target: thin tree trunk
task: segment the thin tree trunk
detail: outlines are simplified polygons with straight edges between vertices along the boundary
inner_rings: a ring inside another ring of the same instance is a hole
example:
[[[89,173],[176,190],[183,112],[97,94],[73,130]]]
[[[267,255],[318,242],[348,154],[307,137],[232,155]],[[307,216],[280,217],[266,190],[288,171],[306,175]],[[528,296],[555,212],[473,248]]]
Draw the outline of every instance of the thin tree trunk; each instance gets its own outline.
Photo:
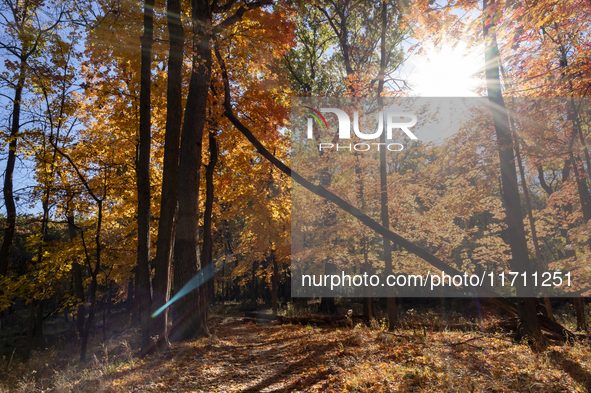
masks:
[[[251,277],[252,287],[252,293],[251,291],[252,299],[252,303],[256,309],[258,306],[258,285],[257,275],[256,275],[259,265],[259,261],[255,261],[252,265]]]
[[[107,295],[107,314],[109,314],[110,315],[112,311],[112,295],[113,291],[112,282],[109,282],[108,290]]]
[[[520,203],[513,148],[508,116],[501,90],[499,71],[499,54],[496,36],[495,18],[498,5],[492,0],[484,0],[483,12],[484,16],[483,33],[485,41],[485,53],[487,88],[497,139],[497,144],[499,151],[503,196],[506,212],[506,220],[509,242],[512,256],[511,268],[516,271],[530,275],[531,271]],[[518,298],[517,303],[517,309],[520,320],[520,330],[521,336],[529,338],[536,349],[542,349],[547,342],[542,334],[536,314],[537,301],[533,297],[532,288],[521,285],[516,288]]]
[[[144,31],[141,39],[141,67],[140,106],[139,111],[140,121],[137,169],[138,211],[138,246],[137,257],[140,294],[139,300],[140,316],[140,321],[142,332],[142,339],[141,346],[143,351],[147,350],[150,344],[149,313],[151,305],[150,270],[150,174],[151,128],[151,71],[152,57],[154,0],[145,0],[144,13]]]
[[[370,286],[363,286],[363,315],[369,322],[374,317],[373,304],[372,291]],[[362,171],[358,152],[355,152],[356,162],[355,172],[359,188],[358,193],[358,197],[361,204],[361,209],[362,211],[366,210],[366,205],[364,193],[364,185],[362,179]],[[365,232],[361,237],[361,250],[363,254],[363,264],[360,271],[365,275],[371,276],[372,272],[372,268],[368,256],[368,240]]]
[[[580,200],[584,223],[586,223],[590,220],[591,212],[589,211],[591,208],[591,198],[587,186],[585,177],[582,170],[580,170],[571,148],[570,157],[570,161],[573,167]],[[575,309],[577,321],[577,330],[587,331],[587,324],[584,309],[584,303],[581,297],[574,297],[573,301]],[[571,252],[566,254],[576,258],[576,254],[575,250],[570,250]],[[573,140],[575,136],[573,131]]]
[[[511,118],[511,124],[513,133],[514,145],[519,169],[522,188],[526,205],[527,212],[531,230],[531,234],[534,245],[535,254],[537,266],[540,278],[544,270],[537,234],[530,198],[521,157],[518,137],[515,128],[513,116]],[[546,287],[542,287],[543,298],[546,309],[547,315],[550,319],[554,320],[554,318],[551,304]]]
[[[383,1],[382,5],[380,59],[380,67],[377,93],[379,110],[383,109],[383,95],[386,64],[386,40],[387,18],[387,2]],[[380,151],[380,189],[381,223],[384,228],[389,229],[389,216],[388,197],[387,174],[386,149],[382,148]],[[387,293],[387,301],[388,329],[393,330],[398,323],[396,301],[395,297],[390,293]],[[392,246],[390,240],[383,236],[383,241],[385,269],[384,273],[386,277],[393,273],[392,256]],[[380,137],[380,141],[385,147],[386,141],[386,133],[383,131]],[[389,287],[385,290],[389,292],[393,289]]]
[[[273,315],[277,315],[278,311],[278,264],[273,250],[271,250],[270,256],[273,270],[272,279],[272,308]]]
[[[37,264],[41,263],[43,259],[44,242],[46,238],[48,230],[49,213],[50,207],[49,208],[50,189],[54,168],[54,164],[56,160],[57,151],[54,150],[53,158],[49,170],[49,176],[45,179],[46,181],[44,193],[42,201],[42,207],[43,211],[42,218],[41,233],[37,255]],[[44,291],[43,297],[39,301],[36,320],[35,321],[35,336],[36,346],[39,347],[43,346],[44,342],[43,333],[43,310],[44,300],[46,292]]]
[[[585,223],[591,219],[591,196],[587,187],[586,176],[579,172],[577,161],[573,152],[573,147],[576,133],[583,148],[587,165],[587,174],[591,180],[591,162],[588,149],[582,131],[579,114],[573,97],[571,95],[570,102],[571,113],[569,114],[573,121],[573,131],[570,144],[570,160],[572,164],[579,194],[582,212]],[[573,298],[577,320],[577,330],[587,330],[587,324],[584,309],[584,303],[581,298]],[[562,44],[558,47],[560,55],[560,66],[563,70],[561,73],[561,79],[565,78],[564,70],[568,65],[568,54],[565,46]],[[576,254],[575,250],[571,250],[570,255],[576,258]],[[573,89],[572,81],[569,82],[571,93]],[[545,33],[547,32],[543,29],[541,30]],[[568,250],[566,255],[569,256]],[[576,158],[579,158],[578,153]]]
[[[322,297],[320,302],[319,311],[323,313],[330,314],[335,314],[337,310],[336,309],[335,297]],[[331,275],[336,274],[337,270],[337,266],[333,263],[329,262],[325,262],[325,266],[324,275]]]
[[[21,59],[21,63],[17,85],[15,91],[15,96],[13,104],[12,121],[8,146],[9,148],[7,161],[4,176],[3,195],[7,213],[2,245],[0,248],[0,275],[6,276],[8,269],[10,248],[14,238],[16,219],[16,209],[13,192],[13,175],[15,167],[17,143],[19,137],[18,134],[20,127],[20,115],[22,95],[25,81],[26,69],[25,59]]]
[[[30,306],[30,312],[28,322],[27,337],[26,352],[28,356],[34,347],[34,336],[35,322],[36,300],[32,299]]]
[[[133,280],[134,284],[133,289],[131,317],[131,324],[136,325],[139,320],[139,304],[138,300],[139,296],[138,285],[138,277],[137,266],[135,266],[133,270]]]
[[[95,314],[96,298],[97,278],[95,274],[91,274],[91,281],[89,291],[90,304],[89,309],[89,314],[85,324],[82,336],[81,346],[80,361],[85,362],[86,360],[87,348],[90,332],[94,318]]]
[[[128,312],[131,312],[133,305],[134,284],[133,283],[133,275],[131,275],[128,282],[127,291],[126,307]]]
[[[570,161],[572,165],[574,170],[574,174],[576,182],[579,195],[584,222],[588,222],[591,218],[591,196],[587,187],[585,175],[583,174],[583,170],[580,170],[576,158],[571,149],[570,156]]]
[[[209,151],[210,153],[209,162],[206,168],[206,198],[205,202],[203,236],[202,270],[212,263],[213,251],[213,244],[212,223],[213,213],[214,191],[214,185],[213,178],[218,159],[218,149],[216,137],[214,132],[209,131]],[[201,296],[205,309],[206,317],[207,319],[207,308],[212,298],[214,281],[213,276],[205,277],[205,281],[201,288]]]
[[[201,172],[203,131],[205,126],[207,102],[212,63],[211,52],[211,17],[209,0],[192,0],[193,40],[193,49],[192,70],[181,137],[181,142],[178,181],[178,217],[175,246],[174,275],[174,287],[177,294],[187,282],[200,273],[202,267],[199,246],[199,192]],[[197,336],[209,336],[206,318],[206,306],[199,295],[201,291],[193,291],[178,300],[175,305],[174,326],[174,340],[190,339]]]
[[[96,305],[96,295],[98,282],[97,278],[98,274],[101,270],[101,235],[103,212],[102,200],[97,199],[93,194],[93,200],[94,198],[98,205],[97,224],[95,239],[96,252],[95,257],[96,259],[94,269],[91,269],[91,286],[89,290],[90,305],[88,318],[87,318],[82,339],[80,361],[85,363],[87,350],[87,346],[91,328],[94,321]],[[82,238],[84,236],[82,232],[81,234]],[[89,269],[90,267],[90,260],[89,262]],[[86,249],[85,244],[84,247]]]
[[[180,19],[181,7],[181,0],[168,0],[167,7],[167,19],[170,45],[169,52],[167,98],[167,108],[161,201],[161,205],[156,256],[154,262],[155,275],[153,282],[153,313],[169,301],[171,288],[171,275],[178,204],[177,193],[179,154],[180,148],[179,144],[182,119],[182,69],[184,38],[184,30]],[[168,338],[168,308],[153,319],[152,332],[159,336],[158,344],[162,350],[170,345]]]
[[[74,291],[77,298],[80,302],[77,309],[76,324],[78,332],[80,337],[82,337],[84,328],[86,310],[82,275],[82,268],[79,263],[73,261],[72,266],[72,273],[74,281]],[[69,233],[70,241],[74,240],[76,236],[76,229],[74,225],[74,218],[71,214],[68,217],[68,229]]]

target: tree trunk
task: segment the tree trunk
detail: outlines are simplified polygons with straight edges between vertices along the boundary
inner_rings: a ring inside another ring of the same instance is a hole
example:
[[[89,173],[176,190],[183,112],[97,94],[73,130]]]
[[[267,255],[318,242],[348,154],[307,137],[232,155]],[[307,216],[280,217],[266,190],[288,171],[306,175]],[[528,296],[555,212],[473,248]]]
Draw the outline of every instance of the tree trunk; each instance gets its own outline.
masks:
[[[591,208],[591,201],[589,195],[589,193],[583,171],[579,170],[576,159],[575,159],[571,148],[570,157],[571,157],[570,162],[572,163],[580,200],[583,217],[585,224],[589,221],[591,213],[589,212],[589,208]],[[583,300],[579,297],[574,297],[573,301],[575,309],[577,321],[577,330],[587,331],[587,325]],[[567,257],[576,257],[576,250],[567,250]],[[574,133],[573,138],[574,140]]]
[[[363,313],[365,320],[370,321],[374,316],[372,291],[370,286],[363,286]],[[361,237],[361,248],[363,255],[363,264],[361,268],[361,273],[364,275],[371,276],[372,272],[372,267],[369,261],[368,254],[369,253],[368,246],[368,240],[365,232]],[[358,196],[361,206],[362,211],[366,210],[366,204],[364,196],[364,185],[362,179],[362,171],[358,153],[355,151],[356,161],[356,166],[355,171],[359,187]]]
[[[126,304],[128,312],[131,312],[133,308],[134,298],[134,275],[132,274],[129,279],[128,283],[127,294]]]
[[[526,240],[520,203],[513,148],[508,116],[501,90],[499,71],[499,53],[496,38],[496,30],[495,21],[497,4],[492,0],[484,0],[483,12],[484,16],[483,34],[485,41],[485,51],[487,90],[497,138],[497,144],[499,151],[503,197],[506,213],[505,222],[506,220],[509,242],[512,256],[511,269],[521,273],[531,274]],[[516,294],[519,298],[517,302],[517,311],[521,323],[520,330],[521,336],[531,339],[535,348],[540,349],[545,346],[546,341],[542,334],[536,314],[537,300],[531,297],[533,293],[532,288],[521,285],[516,287]]]
[[[211,53],[211,18],[209,0],[192,0],[193,40],[193,49],[192,70],[181,137],[181,142],[178,181],[178,217],[175,247],[174,274],[174,286],[176,294],[188,281],[199,274],[202,268],[199,253],[199,192],[202,156],[202,140],[206,117],[206,112],[212,62]],[[199,295],[200,291],[193,291],[180,298],[175,304],[174,326],[175,324],[174,340],[184,340],[199,336],[209,336],[206,318],[206,307]]]
[[[83,333],[84,324],[85,320],[85,315],[84,292],[82,280],[82,271],[81,266],[77,263],[72,263],[72,272],[74,279],[74,284],[75,294],[79,301],[80,302],[77,308],[76,325],[80,338]]]
[[[20,115],[22,95],[25,81],[26,67],[25,59],[21,59],[21,63],[18,81],[15,91],[15,95],[12,114],[12,121],[8,146],[9,148],[7,161],[4,176],[4,184],[3,193],[7,214],[2,245],[0,248],[0,275],[6,276],[8,269],[10,248],[14,238],[16,218],[16,209],[13,192],[13,175],[15,167],[17,143],[20,126]]]
[[[79,302],[80,302],[77,308],[76,325],[79,336],[81,338],[83,334],[86,312],[85,302],[82,273],[82,268],[80,264],[76,262],[72,262],[72,272],[74,284],[74,292]],[[75,241],[77,228],[74,223],[74,216],[69,206],[68,210],[69,212],[67,219],[68,219],[68,232],[70,241]]]
[[[583,299],[579,297],[573,299],[577,320],[577,326],[576,330],[578,331],[582,331],[586,332],[588,329],[585,313],[585,307]]]
[[[251,278],[251,299],[252,303],[256,309],[258,303],[258,293],[257,280],[256,273],[258,269],[259,265],[259,261],[255,261],[252,263]]]
[[[587,173],[591,181],[591,161],[585,139],[583,134],[578,111],[573,97],[571,95],[570,100],[570,112],[568,117],[573,119],[573,131],[570,144],[570,161],[573,166],[576,181],[581,205],[581,209],[585,223],[591,219],[591,196],[587,187],[586,176],[579,171],[577,161],[573,152],[573,146],[576,134],[579,136],[579,140],[584,150],[587,166]],[[584,303],[581,298],[574,298],[573,301],[575,308],[577,320],[577,330],[587,330],[587,326],[584,309]],[[565,46],[561,44],[558,49],[560,54],[560,67],[563,69],[568,66],[568,54]],[[576,257],[576,250],[567,250],[567,256]],[[572,94],[572,81],[569,81],[570,89]],[[561,72],[561,78],[565,77],[564,72]],[[576,155],[578,160],[579,154]]]
[[[167,18],[170,46],[169,50],[166,124],[161,203],[156,256],[154,262],[155,275],[153,282],[153,313],[169,301],[171,288],[171,275],[177,214],[177,191],[179,156],[179,146],[182,117],[182,69],[184,38],[184,30],[180,19],[181,7],[181,0],[168,0],[167,7]],[[153,319],[152,332],[160,337],[158,341],[160,348],[169,347],[168,334],[168,308]]]
[[[272,295],[272,309],[273,315],[278,315],[278,264],[273,250],[271,250],[270,259],[271,257],[273,271],[272,278],[272,289],[271,287]]]
[[[101,235],[103,212],[102,200],[97,199],[95,195],[92,193],[93,198],[97,202],[98,208],[96,233],[95,235],[96,259],[94,269],[91,268],[91,286],[89,289],[89,302],[90,304],[88,317],[86,321],[82,338],[80,361],[84,363],[86,359],[87,347],[90,332],[95,315],[97,286],[98,284],[97,278],[98,274],[101,270]],[[80,236],[84,236],[82,232]],[[89,269],[90,267],[90,260],[89,262]]]
[[[30,310],[28,322],[27,337],[26,349],[27,357],[34,348],[34,338],[35,320],[36,302],[33,298],[30,305]]]
[[[322,297],[321,302],[318,310],[322,313],[331,314],[335,314],[336,310],[335,297]],[[325,268],[324,275],[331,275],[336,274],[337,266],[333,263],[329,262],[325,262]]]
[[[212,263],[213,249],[212,219],[213,213],[214,191],[214,185],[213,178],[218,159],[218,147],[214,132],[209,131],[209,147],[210,155],[209,162],[206,168],[206,196],[204,216],[203,238],[202,265],[202,270]],[[207,271],[211,272],[204,279],[205,281],[200,289],[202,291],[201,295],[206,312],[212,296],[214,280],[213,277],[213,266]]]
[[[142,339],[141,346],[143,351],[147,350],[150,344],[149,318],[151,302],[150,277],[150,178],[151,132],[151,71],[152,57],[154,0],[145,0],[144,13],[144,31],[141,37],[141,71],[140,102],[139,115],[140,119],[138,156],[137,160],[138,222],[138,244],[137,257],[140,294],[139,298],[140,318],[142,333]]]
[[[38,302],[37,309],[37,313],[35,319],[35,326],[34,330],[35,346],[38,348],[43,348],[45,344],[43,333],[43,323],[44,299],[42,299]]]
[[[112,295],[113,291],[112,282],[109,282],[108,290],[107,295],[107,314],[109,314],[110,316],[112,309]]]
[[[387,18],[387,2],[383,0],[382,7],[380,55],[380,69],[377,93],[379,110],[383,109],[383,94],[386,64],[386,40]],[[389,222],[388,191],[387,174],[386,149],[380,149],[380,202],[381,210],[380,215],[382,226],[387,229],[390,229]],[[388,293],[386,301],[387,303],[388,329],[393,330],[398,322],[397,315],[396,300],[392,293]],[[386,277],[393,273],[392,256],[392,246],[390,240],[383,236],[383,247],[385,267],[384,273]],[[380,143],[386,145],[386,134],[384,131],[380,137]],[[392,288],[388,287],[386,291],[391,292]]]
[[[516,156],[519,169],[522,188],[526,205],[527,212],[531,230],[531,234],[534,245],[535,255],[537,265],[538,273],[540,276],[543,274],[544,270],[535,223],[533,216],[533,212],[530,199],[523,165],[520,152],[519,140],[515,129],[513,116],[511,119],[511,124]],[[550,319],[554,320],[553,311],[546,287],[542,287],[543,298],[547,315]]]
[[[89,291],[90,304],[89,309],[89,314],[85,324],[82,336],[81,346],[80,361],[85,362],[86,361],[87,347],[91,328],[94,321],[96,301],[97,278],[95,274],[92,274],[90,286]]]

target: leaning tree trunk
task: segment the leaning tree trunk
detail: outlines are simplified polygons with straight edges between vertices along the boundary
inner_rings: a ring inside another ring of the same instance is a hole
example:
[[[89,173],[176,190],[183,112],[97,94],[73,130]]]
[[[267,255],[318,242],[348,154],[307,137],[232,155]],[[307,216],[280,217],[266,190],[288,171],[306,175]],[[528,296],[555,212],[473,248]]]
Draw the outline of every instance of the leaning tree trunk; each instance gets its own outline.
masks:
[[[484,16],[483,34],[485,41],[485,51],[487,90],[497,138],[497,144],[499,151],[503,197],[506,213],[505,218],[512,257],[511,266],[512,270],[530,275],[531,271],[521,209],[512,140],[508,116],[501,90],[499,71],[499,54],[496,33],[495,21],[498,4],[493,0],[484,0],[483,12]],[[520,330],[521,336],[530,338],[536,348],[542,348],[546,341],[541,332],[541,328],[536,315],[537,300],[533,297],[533,289],[521,285],[516,287],[517,301],[517,310],[521,325]]]
[[[178,181],[178,217],[175,246],[174,275],[174,286],[177,294],[185,284],[199,273],[202,267],[199,246],[199,192],[201,172],[203,131],[205,126],[207,102],[210,80],[212,60],[211,52],[212,48],[211,17],[209,0],[192,0],[193,40],[193,51],[192,68],[184,120],[182,129]],[[206,307],[199,295],[200,291],[192,291],[175,302],[173,339],[178,340],[190,339],[197,336],[209,335],[206,318]]]
[[[141,350],[147,350],[150,344],[149,321],[149,313],[151,302],[150,277],[150,167],[151,133],[151,75],[153,32],[153,16],[154,0],[146,0],[144,8],[144,32],[141,38],[141,65],[140,108],[139,113],[140,119],[138,156],[137,160],[138,222],[138,248],[137,253],[139,295],[139,311],[142,336]]]

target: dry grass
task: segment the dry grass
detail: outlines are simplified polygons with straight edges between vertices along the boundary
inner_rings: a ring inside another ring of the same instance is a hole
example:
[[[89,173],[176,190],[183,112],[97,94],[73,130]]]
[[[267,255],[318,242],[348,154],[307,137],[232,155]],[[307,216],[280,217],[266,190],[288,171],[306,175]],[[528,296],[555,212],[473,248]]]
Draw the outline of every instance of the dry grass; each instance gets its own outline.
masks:
[[[96,331],[89,341],[88,361],[82,365],[79,361],[80,341],[75,333],[67,332],[48,342],[46,349],[31,352],[25,360],[22,356],[24,343],[18,343],[15,357],[10,364],[8,372],[5,372],[10,356],[5,356],[0,362],[0,393],[9,392],[73,392],[85,390],[85,385],[89,382],[97,387],[97,391],[108,391],[108,387],[100,381],[112,373],[125,367],[132,368],[138,364],[137,351],[133,349],[137,346],[138,329],[128,329],[120,333],[112,333],[105,343],[102,339],[101,329]],[[121,316],[113,315],[113,321]]]

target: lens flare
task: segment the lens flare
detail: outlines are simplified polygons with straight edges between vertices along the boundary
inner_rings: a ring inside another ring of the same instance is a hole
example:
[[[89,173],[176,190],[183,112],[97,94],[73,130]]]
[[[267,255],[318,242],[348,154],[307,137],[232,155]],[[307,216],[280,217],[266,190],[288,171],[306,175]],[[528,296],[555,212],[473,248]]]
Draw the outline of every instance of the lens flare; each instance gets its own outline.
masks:
[[[168,302],[153,313],[151,318],[155,318],[175,302],[208,281],[219,271],[226,265],[226,258],[232,254],[228,254],[222,256],[209,264],[186,283]],[[222,258],[224,258],[224,263],[216,269],[217,262]]]

